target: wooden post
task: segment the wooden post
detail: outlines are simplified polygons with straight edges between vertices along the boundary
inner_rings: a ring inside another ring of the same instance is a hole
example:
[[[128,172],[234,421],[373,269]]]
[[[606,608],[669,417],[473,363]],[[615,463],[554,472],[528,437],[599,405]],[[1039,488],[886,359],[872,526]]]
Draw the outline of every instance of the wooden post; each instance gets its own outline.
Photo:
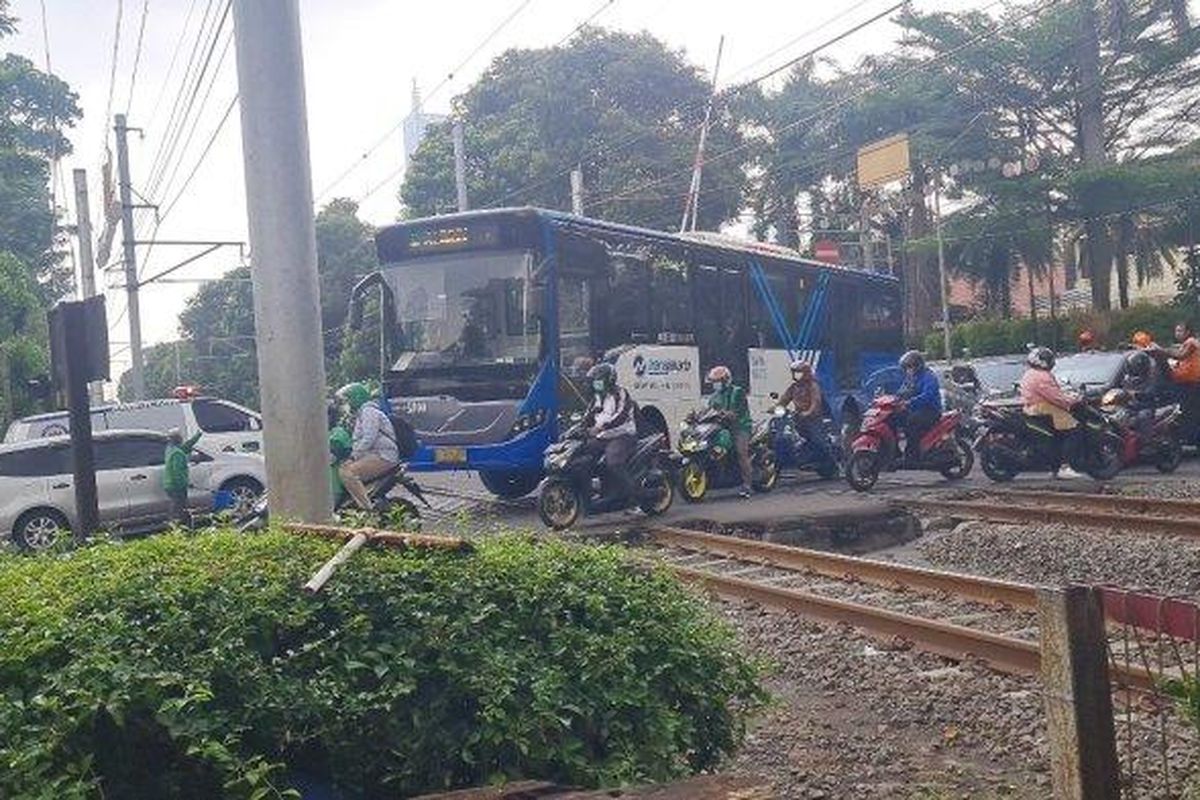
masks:
[[[1120,788],[1103,611],[1099,595],[1089,587],[1073,586],[1064,588],[1040,589],[1038,595],[1042,679],[1050,750],[1052,786],[1054,800],[1119,800]]]

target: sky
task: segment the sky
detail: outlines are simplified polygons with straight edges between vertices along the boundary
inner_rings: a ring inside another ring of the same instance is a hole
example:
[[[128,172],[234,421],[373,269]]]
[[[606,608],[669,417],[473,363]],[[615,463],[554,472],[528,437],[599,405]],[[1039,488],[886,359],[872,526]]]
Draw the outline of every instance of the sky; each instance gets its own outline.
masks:
[[[412,81],[424,88],[426,111],[444,112],[498,54],[510,48],[548,46],[560,41],[591,16],[595,25],[629,31],[647,30],[710,72],[721,35],[726,38],[718,85],[745,80],[797,56],[887,9],[896,0],[828,0],[820,4],[783,0],[543,0],[300,0],[314,196],[323,202],[337,196],[360,199],[362,218],[377,225],[396,219],[403,155],[399,122],[409,113]],[[112,148],[111,113],[128,112],[128,125],[144,129],[129,138],[132,183],[144,202],[160,206],[157,239],[246,241],[247,232],[238,110],[231,106],[237,90],[231,19],[227,20],[210,58],[218,78],[191,101],[197,124],[178,135],[171,160],[162,159],[173,109],[188,104],[180,86],[207,9],[216,20],[224,0],[45,0],[45,37],[40,0],[9,0],[20,28],[2,47],[23,54],[45,69],[48,51],[51,69],[77,91],[84,117],[69,134],[75,151],[61,161],[64,187],[70,187],[72,168],[89,170],[93,226],[100,228],[100,168],[106,147]],[[142,288],[142,339],[146,345],[177,338],[177,316],[199,284],[241,264],[238,248],[223,248],[174,273],[171,280]],[[884,18],[821,52],[848,65],[865,55],[893,48],[898,29]],[[108,289],[114,377],[128,367],[124,291]],[[141,276],[152,276],[201,250],[197,246],[138,247]],[[912,0],[921,11],[963,8],[968,3],[951,0]],[[137,211],[138,239],[155,233],[154,211]],[[101,287],[120,287],[119,265],[96,279]],[[73,192],[59,190],[59,203],[74,220]],[[970,6],[997,6],[993,0],[971,0]],[[112,259],[119,259],[119,234]]]

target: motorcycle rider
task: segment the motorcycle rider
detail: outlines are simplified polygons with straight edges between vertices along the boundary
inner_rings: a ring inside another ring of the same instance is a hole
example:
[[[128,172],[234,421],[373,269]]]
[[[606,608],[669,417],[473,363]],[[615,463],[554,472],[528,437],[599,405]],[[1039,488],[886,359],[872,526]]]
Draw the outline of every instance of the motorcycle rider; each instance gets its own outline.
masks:
[[[749,450],[750,440],[753,427],[746,393],[743,388],[733,383],[731,371],[725,365],[716,365],[707,373],[707,381],[713,386],[713,392],[708,398],[708,407],[722,412],[733,440],[742,480],[740,496],[748,499],[751,495],[752,467]]]
[[[346,407],[353,420],[352,447],[350,457],[338,467],[338,473],[344,487],[361,510],[372,511],[372,505],[364,483],[385,475],[400,462],[399,450],[393,425],[387,415],[375,404],[370,402],[370,390],[362,383],[351,383],[339,389],[335,395],[339,402]]]
[[[824,422],[824,402],[820,386],[815,377],[811,364],[802,360],[796,360],[791,365],[792,382],[777,401],[777,406],[791,411],[797,432],[807,440],[821,459],[829,459]]]
[[[897,396],[906,402],[904,413],[899,421],[903,426],[905,437],[905,460],[915,461],[920,456],[920,440],[940,420],[943,410],[940,383],[920,352],[911,350],[902,355],[899,364],[906,376]]]
[[[1028,367],[1020,381],[1019,387],[1024,413],[1028,416],[1048,416],[1057,435],[1054,471],[1058,475],[1065,448],[1071,446],[1078,423],[1072,411],[1081,401],[1078,397],[1063,390],[1052,371],[1056,360],[1054,352],[1047,347],[1035,347],[1028,352],[1026,360]]]
[[[1166,354],[1176,361],[1171,373],[1172,379],[1177,383],[1194,389],[1200,382],[1200,342],[1196,338],[1191,325],[1185,322],[1180,322],[1175,326],[1174,335],[1177,344],[1171,347],[1165,348]]]
[[[1127,393],[1129,397],[1127,407],[1133,416],[1135,429],[1143,440],[1147,438],[1153,425],[1155,412],[1160,402],[1163,389],[1163,379],[1154,360],[1146,350],[1134,350],[1126,355],[1122,370],[1119,388]]]
[[[608,478],[615,491],[628,502],[635,500],[635,492],[625,466],[637,445],[636,426],[636,408],[626,389],[618,385],[615,367],[609,363],[600,363],[590,368],[587,373],[593,393],[593,401],[589,413],[589,431],[597,447],[602,448]]]

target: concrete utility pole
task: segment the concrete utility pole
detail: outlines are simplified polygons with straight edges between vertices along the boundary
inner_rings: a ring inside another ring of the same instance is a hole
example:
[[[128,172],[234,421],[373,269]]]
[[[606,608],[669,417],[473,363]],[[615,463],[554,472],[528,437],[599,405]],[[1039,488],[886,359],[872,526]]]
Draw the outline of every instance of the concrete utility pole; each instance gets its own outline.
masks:
[[[690,184],[680,228],[680,234],[689,230],[695,231],[697,224],[699,200],[707,135],[710,125],[724,43],[724,34],[719,40],[709,97],[706,105]]]
[[[468,203],[465,170],[465,150],[464,129],[461,121],[454,121],[452,128],[452,135],[455,171],[457,206],[458,212],[464,212],[468,210]]]
[[[581,166],[577,166],[570,172],[570,179],[572,203],[572,213],[577,216],[584,216],[584,178]]]
[[[95,268],[86,169],[73,169],[73,175],[76,205],[76,231],[78,242],[80,261],[80,274],[79,299],[84,300],[96,295]],[[91,404],[97,405],[103,402],[103,382],[94,381],[89,384],[88,394]]]
[[[130,326],[131,386],[134,400],[145,400],[145,388],[140,324],[139,291],[133,218],[132,192],[127,143],[128,128],[125,114],[116,114],[114,118],[114,130],[116,135],[119,191],[123,237],[125,285],[127,296],[127,314]]]
[[[934,176],[934,207],[939,277],[945,358],[952,363],[954,359],[951,344],[952,337],[950,316],[949,293],[949,287],[946,271],[941,210],[940,209],[940,191],[941,173],[939,169]]]
[[[264,420],[264,446],[273,517],[310,522],[327,520],[332,510],[327,457],[326,377],[324,369],[311,179],[298,0],[234,0],[233,9],[250,242],[261,406]]]

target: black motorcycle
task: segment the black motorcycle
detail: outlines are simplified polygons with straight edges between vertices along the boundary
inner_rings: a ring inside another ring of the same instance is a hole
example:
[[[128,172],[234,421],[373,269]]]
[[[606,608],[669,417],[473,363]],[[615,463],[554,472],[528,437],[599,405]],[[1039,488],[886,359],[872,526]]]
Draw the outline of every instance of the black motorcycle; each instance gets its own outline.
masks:
[[[794,469],[798,471],[815,471],[822,479],[831,479],[839,474],[843,457],[841,445],[837,438],[829,432],[829,423],[824,424],[822,447],[812,441],[798,430],[794,416],[785,408],[776,406],[768,423],[771,447],[774,452],[776,462],[781,469]]]
[[[1097,480],[1108,480],[1116,476],[1122,468],[1123,438],[1121,431],[1114,421],[1089,402],[1080,402],[1071,411],[1078,424],[1077,430],[1069,434],[1056,431],[1049,416],[1027,416],[1019,404],[984,403],[978,406],[979,418],[978,433],[975,444],[984,473],[995,482],[1010,482],[1018,473],[1032,471],[1053,471],[1061,462]]]
[[[720,489],[741,485],[742,477],[726,413],[712,408],[702,412],[689,414],[680,431],[678,448],[679,452],[678,468],[680,488],[685,500],[689,502],[701,502],[710,488]],[[768,422],[762,422],[755,427],[750,439],[750,457],[752,469],[751,486],[756,492],[770,492],[778,482],[779,466],[771,442],[771,434]]]
[[[666,512],[674,502],[674,491],[670,478],[662,463],[666,444],[665,433],[656,433],[639,439],[634,452],[624,467],[632,486],[636,487],[637,497],[630,498],[617,491],[605,477],[606,470],[601,449],[589,445],[593,440],[584,424],[580,422],[572,426],[559,441],[549,446],[544,452],[544,470],[546,475],[540,486],[538,500],[539,516],[545,525],[556,530],[568,529],[581,516],[622,510],[635,503],[646,515],[656,516]]]

